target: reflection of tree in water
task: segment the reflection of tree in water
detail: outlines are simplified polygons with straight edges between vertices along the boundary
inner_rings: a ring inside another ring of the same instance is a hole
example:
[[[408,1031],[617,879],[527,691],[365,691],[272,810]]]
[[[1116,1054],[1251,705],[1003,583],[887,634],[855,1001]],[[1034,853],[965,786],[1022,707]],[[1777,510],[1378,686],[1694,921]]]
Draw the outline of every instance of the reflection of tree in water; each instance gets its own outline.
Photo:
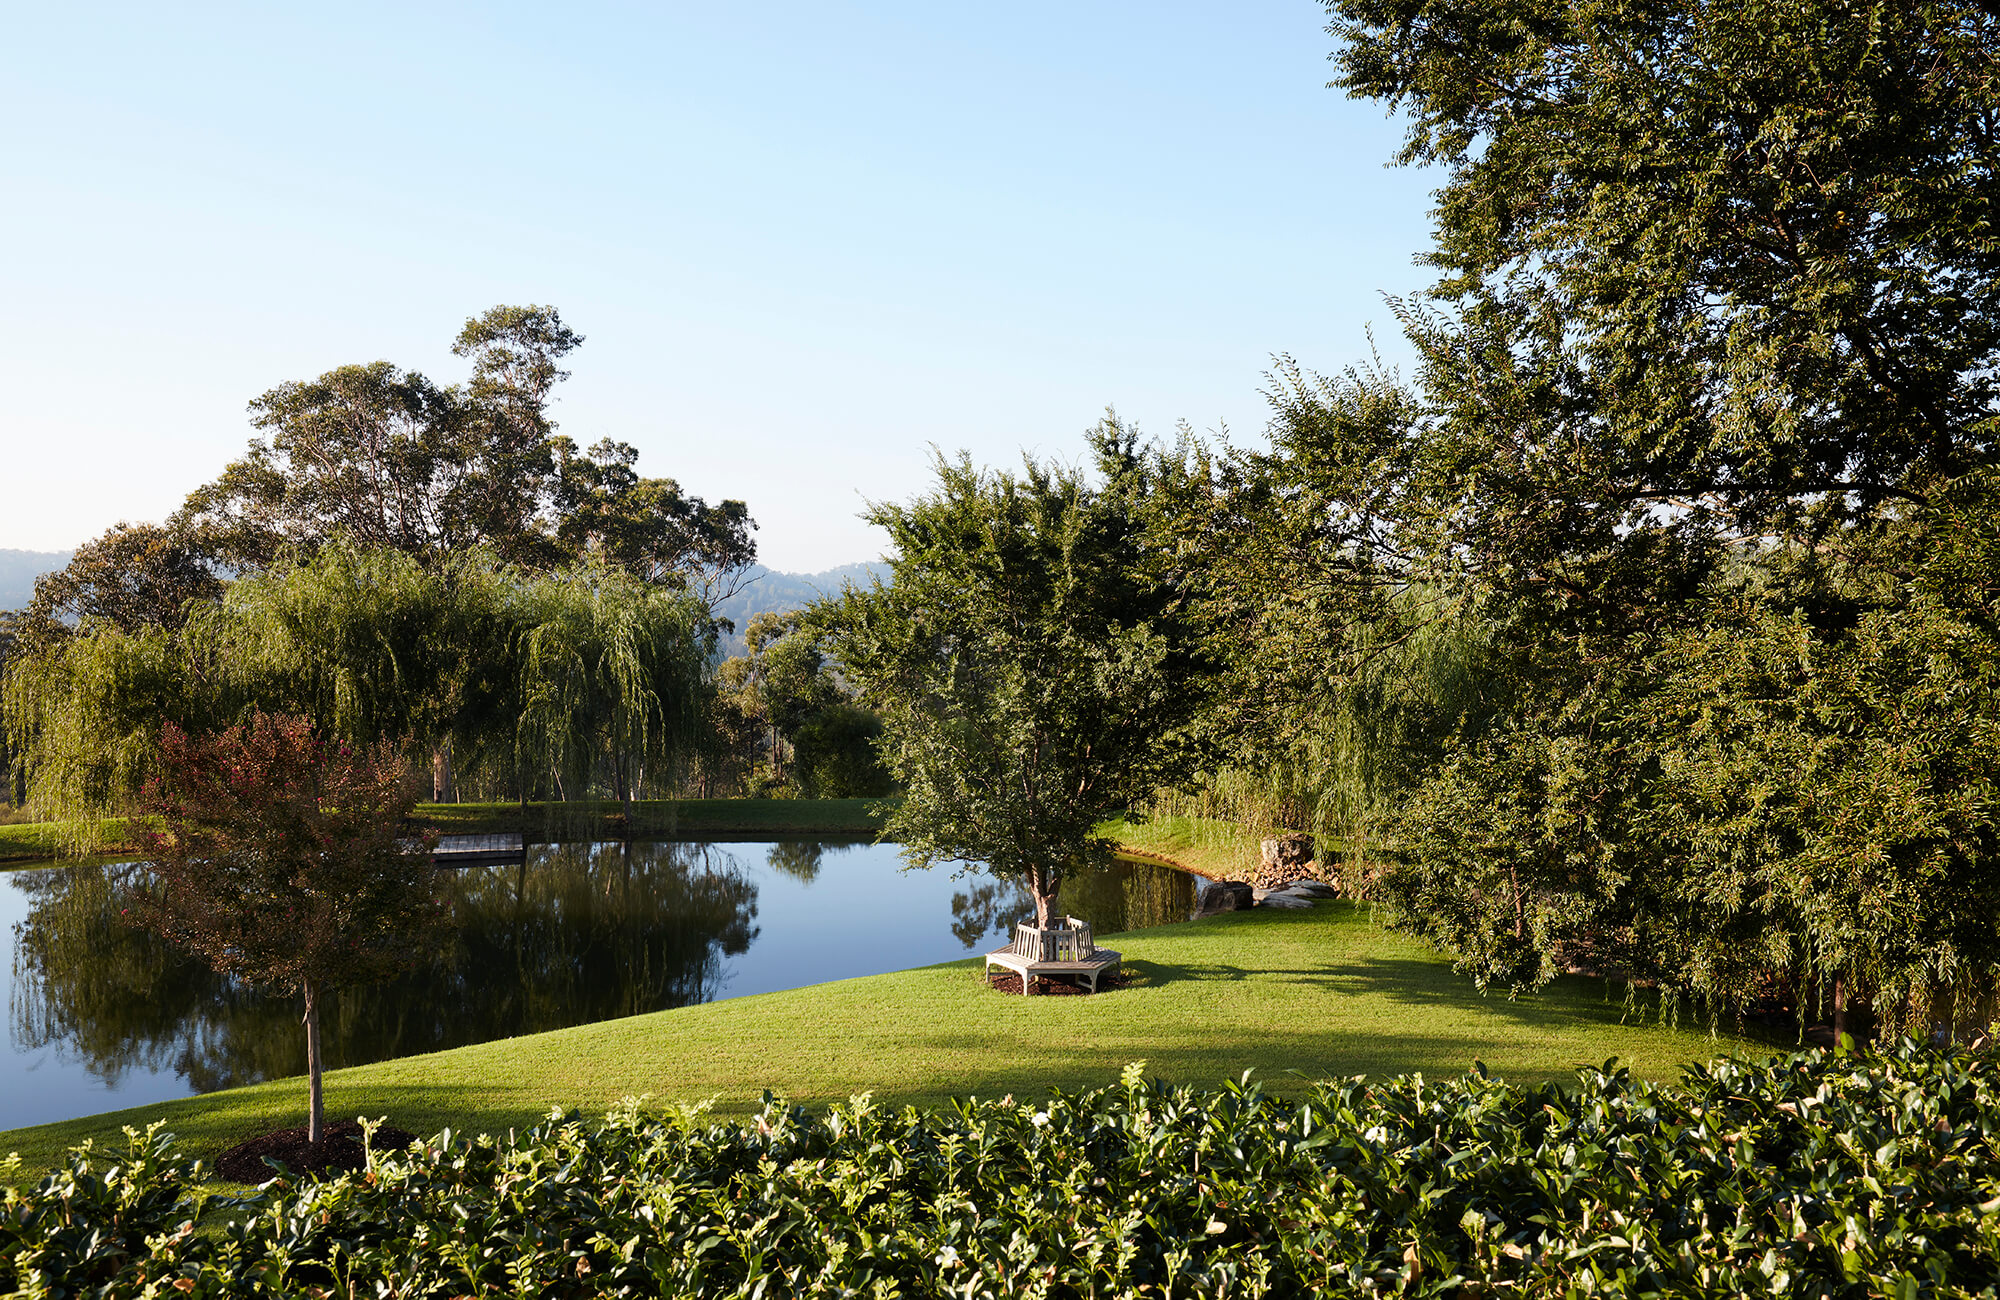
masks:
[[[1101,935],[1187,920],[1195,907],[1195,878],[1181,871],[1151,863],[1118,859],[1110,869],[1069,878],[1058,894],[1058,911],[1089,921],[1095,934]],[[1015,923],[1034,919],[1034,896],[1019,881],[986,879],[954,893],[952,932],[969,951],[989,937],[1010,940]]]
[[[840,855],[858,847],[875,844],[874,840],[858,838],[789,840],[770,843],[765,861],[773,869],[806,885],[812,884],[818,877],[828,855]]]
[[[1107,934],[1188,920],[1193,911],[1196,891],[1194,877],[1180,870],[1147,862],[1118,859],[1109,870],[1079,876],[1065,882],[1058,898],[1063,912],[1090,921],[1095,934]]]
[[[773,842],[766,854],[769,867],[808,885],[818,878],[827,844],[817,841],[794,841]]]
[[[998,880],[988,878],[969,884],[967,888],[955,891],[952,901],[952,933],[967,950],[973,949],[990,935],[1011,940],[1014,924],[1035,918],[1034,895],[1019,881],[1014,879]]]
[[[744,952],[755,938],[756,888],[727,856],[701,844],[565,846],[535,851],[533,865],[465,869],[446,875],[456,919],[454,939],[433,963],[390,983],[337,992],[324,1010],[328,1058],[335,1065],[355,1064],[705,1001],[720,992],[722,958]],[[12,1024],[16,1044],[31,1049],[53,1044],[110,1083],[137,1066],[173,1071],[201,1091],[300,1072],[305,1061],[294,1000],[262,997],[221,978],[120,918],[119,893],[140,879],[135,868],[40,871],[15,882],[30,895],[34,908],[18,932]]]

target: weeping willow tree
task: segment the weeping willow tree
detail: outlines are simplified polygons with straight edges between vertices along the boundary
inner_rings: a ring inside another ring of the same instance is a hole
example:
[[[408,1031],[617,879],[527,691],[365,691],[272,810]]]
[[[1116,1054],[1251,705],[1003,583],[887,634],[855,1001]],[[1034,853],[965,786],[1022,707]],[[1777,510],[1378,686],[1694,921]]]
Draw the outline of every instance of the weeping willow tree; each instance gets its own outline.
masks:
[[[303,714],[325,731],[362,743],[386,739],[431,753],[440,795],[458,770],[493,791],[578,797],[603,788],[628,804],[647,780],[669,777],[698,732],[709,689],[705,674],[714,634],[704,611],[693,598],[599,568],[542,576],[510,569],[477,552],[425,567],[403,553],[329,545],[299,565],[277,566],[233,583],[218,603],[197,609],[179,631],[94,626],[10,663],[0,698],[31,811],[59,825],[63,846],[77,852],[100,842],[100,819],[124,810],[151,774],[162,728],[169,721],[192,733],[221,729],[260,710]]]
[[[283,700],[287,707],[354,741],[393,737],[432,755],[434,798],[452,797],[454,755],[474,760],[504,749],[493,740],[505,727],[504,701],[511,675],[504,651],[517,619],[521,583],[489,555],[474,551],[426,564],[403,552],[338,545],[324,548],[304,565],[271,569],[232,585],[222,602],[191,619],[189,632],[226,671],[243,702]]]
[[[1432,588],[1407,587],[1394,593],[1380,616],[1323,630],[1332,640],[1308,647],[1292,640],[1281,648],[1292,664],[1288,683],[1263,667],[1264,655],[1238,669],[1257,683],[1232,696],[1225,709],[1241,713],[1242,700],[1265,706],[1282,697],[1287,707],[1271,709],[1237,737],[1236,761],[1213,769],[1185,788],[1162,791],[1151,801],[1154,812],[1238,822],[1263,830],[1302,829],[1360,859],[1392,837],[1397,808],[1450,743],[1481,731],[1504,700],[1504,681],[1488,671],[1489,628],[1475,613]]]
[[[210,660],[185,639],[157,627],[129,632],[105,625],[10,661],[1,693],[16,772],[32,814],[55,825],[59,845],[68,852],[83,852],[101,841],[100,819],[120,810],[151,773],[163,720],[181,721],[194,730],[224,725],[231,713],[230,693]]]
[[[698,743],[708,694],[707,667],[713,645],[712,625],[699,602],[606,568],[590,568],[536,581],[516,590],[508,655],[512,678],[513,758],[522,779],[549,781],[559,794],[580,793],[601,776],[630,817],[630,805],[648,779],[670,778],[676,762]]]

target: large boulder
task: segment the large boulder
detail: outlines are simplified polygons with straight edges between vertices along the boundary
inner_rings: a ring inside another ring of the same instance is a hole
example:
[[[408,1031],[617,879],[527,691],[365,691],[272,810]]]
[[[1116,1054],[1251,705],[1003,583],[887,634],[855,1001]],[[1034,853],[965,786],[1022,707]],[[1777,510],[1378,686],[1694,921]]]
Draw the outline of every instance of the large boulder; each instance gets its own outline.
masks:
[[[1287,832],[1261,842],[1261,860],[1253,881],[1257,888],[1276,889],[1313,876],[1313,861],[1316,849],[1314,838],[1310,834]]]
[[[1266,893],[1257,906],[1268,908],[1297,910],[1311,908],[1313,904],[1312,900],[1302,895],[1286,891],[1275,891]]]
[[[1247,910],[1255,905],[1254,888],[1246,882],[1228,881],[1212,881],[1203,888],[1197,903],[1197,916],[1208,916],[1228,911]]]

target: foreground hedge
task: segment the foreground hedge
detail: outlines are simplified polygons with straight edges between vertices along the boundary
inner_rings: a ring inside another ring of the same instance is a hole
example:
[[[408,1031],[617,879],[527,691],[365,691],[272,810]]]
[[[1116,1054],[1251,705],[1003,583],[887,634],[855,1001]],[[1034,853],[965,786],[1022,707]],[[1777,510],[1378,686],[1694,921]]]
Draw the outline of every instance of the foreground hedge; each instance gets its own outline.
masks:
[[[0,1219],[0,1284],[36,1296],[884,1295],[1045,1296],[1340,1294],[1992,1295],[2000,1267],[1994,1062],[1905,1046],[1885,1056],[1821,1055],[1695,1069],[1673,1087],[1634,1082],[1624,1071],[1582,1069],[1574,1086],[1518,1088],[1484,1078],[1325,1082],[1303,1101],[1277,1100],[1248,1085],[1197,1092],[1145,1081],[1135,1065],[1118,1087],[1029,1102],[963,1102],[939,1113],[878,1111],[864,1098],[820,1116],[771,1100],[753,1121],[716,1124],[698,1110],[648,1117],[629,1105],[598,1126],[560,1115],[516,1141],[450,1136],[330,1182],[276,1180],[247,1199],[204,1197],[201,1169],[159,1133],[131,1134],[128,1153],[111,1163],[85,1150],[30,1192],[8,1192]]]

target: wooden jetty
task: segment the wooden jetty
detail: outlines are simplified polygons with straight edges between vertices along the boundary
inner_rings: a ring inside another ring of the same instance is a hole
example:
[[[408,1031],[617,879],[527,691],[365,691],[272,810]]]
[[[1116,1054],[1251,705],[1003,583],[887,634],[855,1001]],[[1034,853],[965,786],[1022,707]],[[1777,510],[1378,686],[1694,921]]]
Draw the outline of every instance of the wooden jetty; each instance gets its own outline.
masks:
[[[450,835],[440,836],[432,860],[437,867],[449,867],[525,863],[525,846],[523,834]]]
[[[990,982],[992,969],[996,966],[1018,973],[1022,977],[1024,997],[1031,995],[1035,977],[1061,975],[1088,979],[1092,993],[1097,991],[1100,975],[1117,969],[1122,959],[1120,952],[1095,947],[1090,924],[1073,917],[1056,918],[1049,929],[1040,929],[1029,923],[1017,924],[1014,941],[1006,947],[986,954],[983,978]]]

